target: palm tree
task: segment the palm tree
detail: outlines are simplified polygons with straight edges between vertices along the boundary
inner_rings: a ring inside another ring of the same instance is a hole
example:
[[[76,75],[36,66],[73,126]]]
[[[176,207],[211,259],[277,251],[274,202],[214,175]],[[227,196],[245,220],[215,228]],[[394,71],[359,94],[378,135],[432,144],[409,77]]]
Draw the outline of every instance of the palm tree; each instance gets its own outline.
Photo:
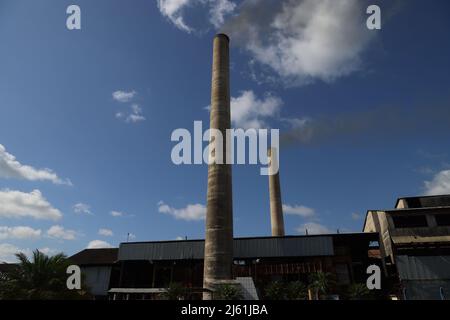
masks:
[[[266,297],[270,300],[284,300],[285,298],[285,287],[282,282],[277,281],[275,281],[271,283],[265,288],[265,293]]]
[[[310,275],[309,280],[309,288],[314,291],[315,300],[319,300],[319,293],[321,293],[325,294],[329,288],[332,282],[331,275],[330,273],[326,273],[321,271],[317,272]]]
[[[285,295],[287,300],[305,300],[307,296],[307,289],[304,283],[300,281],[293,281],[295,282],[291,282],[286,285],[286,293]]]
[[[0,299],[35,299],[39,300],[52,299],[71,299],[85,297],[88,295],[83,291],[72,291],[68,289],[66,283],[68,275],[66,273],[67,268],[70,264],[66,257],[62,252],[53,256],[48,256],[38,250],[34,250],[31,262],[26,255],[22,253],[15,254],[19,261],[16,268],[0,281]]]
[[[218,286],[217,287],[214,293],[214,297],[219,300],[239,300],[243,299],[243,297],[242,292],[240,288],[236,286],[228,284],[222,284]]]
[[[369,290],[365,284],[359,283],[353,283],[355,284],[351,284],[348,288],[348,292],[347,292],[349,300],[362,300],[369,299],[371,294],[370,290]]]

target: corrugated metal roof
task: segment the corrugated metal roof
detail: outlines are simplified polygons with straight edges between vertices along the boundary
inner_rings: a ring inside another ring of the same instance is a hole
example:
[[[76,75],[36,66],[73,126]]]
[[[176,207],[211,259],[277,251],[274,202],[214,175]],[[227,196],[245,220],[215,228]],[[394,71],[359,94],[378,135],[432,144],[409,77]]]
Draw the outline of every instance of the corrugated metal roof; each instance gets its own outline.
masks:
[[[400,279],[405,280],[427,280],[450,279],[450,256],[412,256],[398,255],[396,259],[397,268],[399,273]]]
[[[332,236],[324,236],[322,237],[307,237],[285,238],[236,239],[234,242],[234,256],[237,258],[280,257],[299,256],[321,256],[332,255],[334,254]]]
[[[200,240],[196,241],[182,241],[160,242],[125,243],[120,243],[118,260],[173,260],[196,259],[203,259],[204,253],[204,241]]]
[[[234,239],[234,258],[241,258],[287,257],[292,256],[328,256],[334,254],[332,236],[316,236],[312,237],[285,237],[263,238],[248,238]],[[203,259],[204,255],[204,240],[192,240],[190,241],[147,242],[135,243],[121,243],[119,250],[118,260],[173,260],[196,259]]]
[[[68,258],[71,262],[77,265],[110,265],[114,263],[117,259],[118,253],[118,248],[100,248],[96,249],[85,249]]]

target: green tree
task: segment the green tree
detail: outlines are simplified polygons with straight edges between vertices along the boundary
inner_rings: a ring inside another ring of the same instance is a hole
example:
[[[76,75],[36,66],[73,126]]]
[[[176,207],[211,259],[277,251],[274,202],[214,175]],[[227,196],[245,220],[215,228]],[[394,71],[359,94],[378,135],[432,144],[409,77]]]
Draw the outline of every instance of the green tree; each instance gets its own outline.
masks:
[[[287,300],[305,300],[307,297],[307,288],[305,284],[303,282],[299,281],[295,281],[287,284],[285,290],[285,296]]]
[[[270,300],[284,300],[286,297],[285,287],[283,283],[278,281],[275,281],[271,283],[265,288],[265,296]]]
[[[238,286],[227,284],[222,284],[217,286],[215,291],[214,293],[214,297],[219,300],[240,300],[243,298],[241,290]]]
[[[354,283],[349,286],[347,291],[347,295],[350,300],[363,300],[370,299],[371,293],[370,291],[365,284],[359,283]]]
[[[326,272],[318,271],[320,272],[313,273],[310,275],[309,280],[309,288],[314,292],[315,300],[319,300],[319,293],[326,294],[329,288],[332,284],[333,282],[331,274]]]
[[[53,299],[73,299],[88,298],[86,291],[68,290],[66,283],[68,275],[66,273],[67,267],[71,264],[62,252],[53,256],[48,256],[38,250],[34,250],[32,260],[22,253],[15,254],[19,262],[16,268],[10,272],[0,280],[0,299],[46,300]]]
[[[168,300],[179,300],[184,299],[187,293],[187,289],[185,287],[178,283],[171,283],[164,293],[163,294],[163,298],[167,299]]]

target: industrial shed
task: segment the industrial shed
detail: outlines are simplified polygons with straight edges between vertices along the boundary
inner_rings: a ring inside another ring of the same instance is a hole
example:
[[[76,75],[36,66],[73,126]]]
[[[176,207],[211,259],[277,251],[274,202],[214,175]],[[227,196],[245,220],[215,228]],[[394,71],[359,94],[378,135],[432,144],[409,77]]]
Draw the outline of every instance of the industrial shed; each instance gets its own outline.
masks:
[[[364,226],[364,232],[378,232],[380,236],[380,253],[386,271],[399,289],[395,294],[403,299],[411,300],[436,299],[450,299],[450,195],[407,197],[397,199],[395,209],[385,210],[368,210]]]
[[[405,299],[428,300],[441,300],[450,299],[450,256],[411,256],[401,255],[396,257],[396,262],[400,280],[403,284],[404,288],[403,294]]]
[[[299,237],[292,236],[290,237],[274,237],[242,238],[234,239],[234,259],[281,257],[316,256],[330,256],[334,254],[332,236],[321,236]],[[204,240],[186,240],[184,241],[169,241],[149,242],[123,243],[120,245],[118,258],[120,261],[129,260],[179,260],[196,259],[201,260],[204,256]]]
[[[114,265],[117,260],[118,250],[117,248],[104,248],[100,249],[86,249],[77,253],[69,258],[72,263],[79,266],[83,275],[84,284],[89,288],[89,292],[96,298],[105,298],[110,287],[110,280],[114,279],[113,268]]]
[[[233,247],[234,262],[232,268],[233,278],[251,277],[260,293],[267,283],[277,280],[284,281],[307,281],[309,274],[320,271],[328,272],[334,275],[338,285],[348,285],[355,282],[365,283],[367,266],[380,260],[370,256],[370,250],[378,247],[378,233],[350,233],[346,234],[312,235],[297,236],[234,238]],[[152,288],[156,289],[168,287],[170,283],[178,282],[189,288],[203,288],[203,272],[204,240],[179,240],[171,241],[137,242],[121,243],[118,252],[118,258],[115,267],[120,276],[111,280],[110,287],[116,290],[138,288],[145,289]]]

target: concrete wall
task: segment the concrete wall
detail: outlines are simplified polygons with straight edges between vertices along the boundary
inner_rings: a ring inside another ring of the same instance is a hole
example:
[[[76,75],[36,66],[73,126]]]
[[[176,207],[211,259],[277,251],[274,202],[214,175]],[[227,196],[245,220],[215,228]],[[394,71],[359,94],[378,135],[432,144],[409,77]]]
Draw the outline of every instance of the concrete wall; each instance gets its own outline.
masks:
[[[364,227],[364,232],[378,232],[380,237],[380,250],[382,257],[386,257],[390,256],[392,261],[394,261],[393,253],[392,248],[392,244],[389,231],[389,223],[388,218],[385,211],[369,211],[367,214],[366,221]]]
[[[446,214],[450,213],[450,208],[440,208],[432,209],[428,208],[426,209],[415,209],[402,212],[402,210],[399,211],[387,212],[387,217],[389,224],[389,228],[392,239],[395,244],[423,243],[430,242],[450,242],[450,227],[446,226],[439,226],[437,225],[435,216],[442,214]],[[427,227],[402,228],[396,228],[393,221],[392,217],[408,216],[412,216],[414,215],[425,216],[427,221]]]

